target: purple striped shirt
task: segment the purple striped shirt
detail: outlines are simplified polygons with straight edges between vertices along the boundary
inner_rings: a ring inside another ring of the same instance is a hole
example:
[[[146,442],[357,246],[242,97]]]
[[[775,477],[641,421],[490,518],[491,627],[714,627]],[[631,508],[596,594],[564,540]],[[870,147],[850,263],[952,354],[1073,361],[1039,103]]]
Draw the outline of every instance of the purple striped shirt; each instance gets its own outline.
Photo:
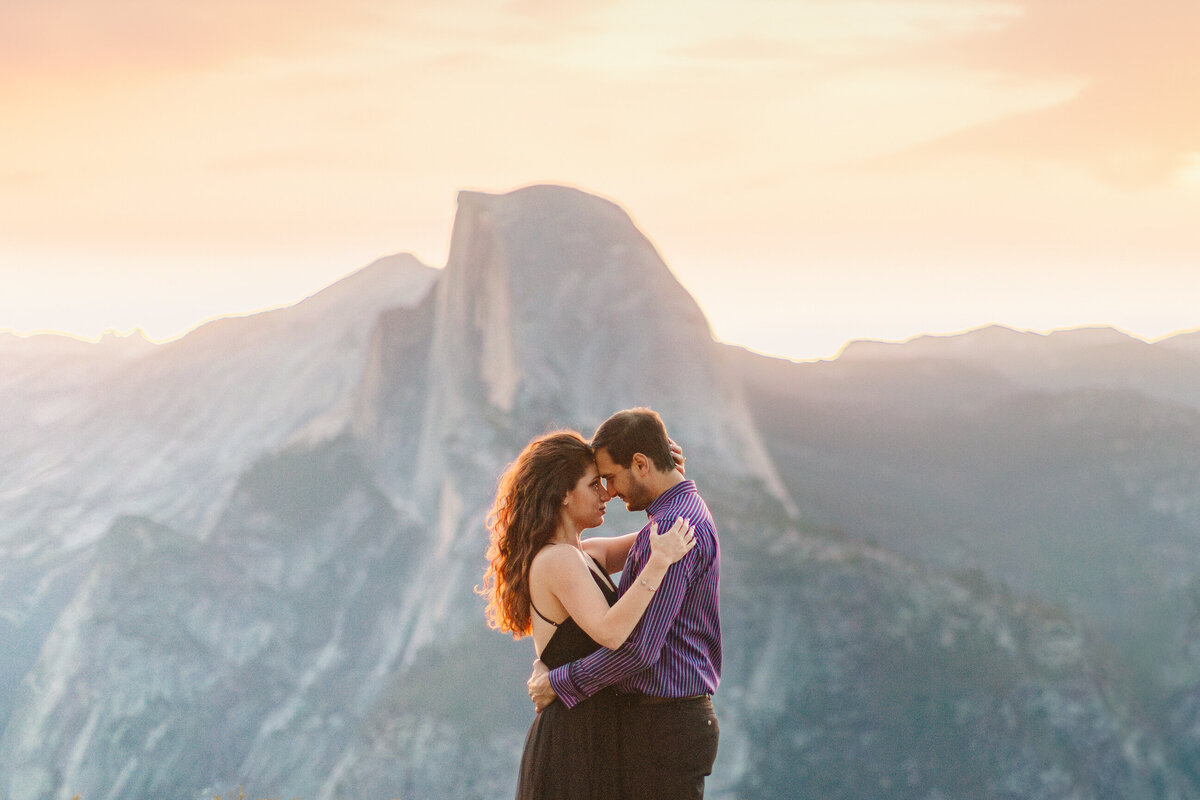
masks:
[[[550,683],[560,699],[570,708],[610,684],[620,693],[637,693],[663,697],[684,697],[715,692],[719,682],[722,659],[718,597],[720,553],[716,529],[710,513],[692,481],[683,481],[664,492],[646,509],[651,522],[658,522],[660,532],[669,528],[677,517],[687,517],[693,525],[697,545],[682,559],[669,567],[645,614],[624,644],[616,650],[601,649],[586,657],[554,669],[549,674]],[[631,549],[618,587],[622,594],[631,587],[649,556],[649,522],[639,533]]]

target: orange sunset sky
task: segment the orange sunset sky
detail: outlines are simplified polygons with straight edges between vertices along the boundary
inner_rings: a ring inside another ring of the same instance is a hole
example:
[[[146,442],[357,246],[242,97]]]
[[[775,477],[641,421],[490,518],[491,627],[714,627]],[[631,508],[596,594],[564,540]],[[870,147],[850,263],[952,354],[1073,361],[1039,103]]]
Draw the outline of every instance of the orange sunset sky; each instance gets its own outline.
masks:
[[[66,331],[85,338],[140,327],[153,339],[175,337],[206,318],[292,303],[384,254],[409,250],[434,267],[444,264],[457,190],[505,191],[534,182],[565,183],[604,195],[627,209],[704,308],[718,338],[797,359],[832,357],[849,338],[897,339],[999,323],[1034,331],[1105,323],[1150,340],[1200,325],[1200,6],[1193,0],[1017,0],[737,0],[510,0],[288,0],[17,0],[0,4],[0,329]]]

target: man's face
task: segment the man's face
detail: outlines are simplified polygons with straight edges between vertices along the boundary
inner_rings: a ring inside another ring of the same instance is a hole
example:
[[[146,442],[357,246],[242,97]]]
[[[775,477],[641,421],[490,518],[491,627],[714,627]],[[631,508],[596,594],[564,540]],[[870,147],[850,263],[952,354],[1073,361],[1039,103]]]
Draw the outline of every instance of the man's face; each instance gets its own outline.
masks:
[[[609,495],[621,498],[630,512],[643,510],[653,501],[649,491],[631,468],[618,465],[610,457],[606,448],[601,448],[596,453],[596,465]]]

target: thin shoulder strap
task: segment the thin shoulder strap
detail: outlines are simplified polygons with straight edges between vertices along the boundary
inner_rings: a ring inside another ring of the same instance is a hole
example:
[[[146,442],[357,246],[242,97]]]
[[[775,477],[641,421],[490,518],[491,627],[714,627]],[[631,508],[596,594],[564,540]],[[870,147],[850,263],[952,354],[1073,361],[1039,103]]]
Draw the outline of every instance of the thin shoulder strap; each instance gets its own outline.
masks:
[[[531,598],[530,603],[531,608],[536,615],[544,621],[554,627],[558,627],[561,623],[557,623],[550,620],[537,609],[532,602]]]
[[[593,556],[589,556],[592,562],[596,565],[597,569],[589,569],[597,579],[602,580],[611,590],[615,592],[619,591],[608,574],[605,570],[603,565]],[[530,597],[530,607],[535,614],[544,621],[554,627],[558,627],[562,622],[554,622],[548,618],[537,609]]]
[[[614,591],[619,591],[601,562],[593,556],[589,558],[594,562],[598,569],[592,570],[593,574],[600,578],[606,583],[608,587]]]

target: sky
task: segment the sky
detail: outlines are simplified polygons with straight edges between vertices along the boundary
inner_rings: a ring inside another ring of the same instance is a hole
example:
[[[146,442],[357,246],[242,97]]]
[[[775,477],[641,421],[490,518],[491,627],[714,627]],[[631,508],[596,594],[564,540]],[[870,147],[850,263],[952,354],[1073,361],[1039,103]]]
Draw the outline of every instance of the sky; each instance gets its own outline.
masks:
[[[458,190],[502,192],[535,183],[563,183],[602,195],[626,209],[702,307],[718,339],[798,360],[832,357],[853,338],[896,340],[998,324],[1033,331],[1107,324],[1148,340],[1200,327],[1200,52],[1200,5],[1193,0],[1014,0],[639,0],[211,0],[201,3],[172,0],[0,0],[0,330],[61,331],[85,338],[140,328],[154,340],[175,338],[206,319],[293,303],[384,255],[408,250],[432,266],[444,265]]]

